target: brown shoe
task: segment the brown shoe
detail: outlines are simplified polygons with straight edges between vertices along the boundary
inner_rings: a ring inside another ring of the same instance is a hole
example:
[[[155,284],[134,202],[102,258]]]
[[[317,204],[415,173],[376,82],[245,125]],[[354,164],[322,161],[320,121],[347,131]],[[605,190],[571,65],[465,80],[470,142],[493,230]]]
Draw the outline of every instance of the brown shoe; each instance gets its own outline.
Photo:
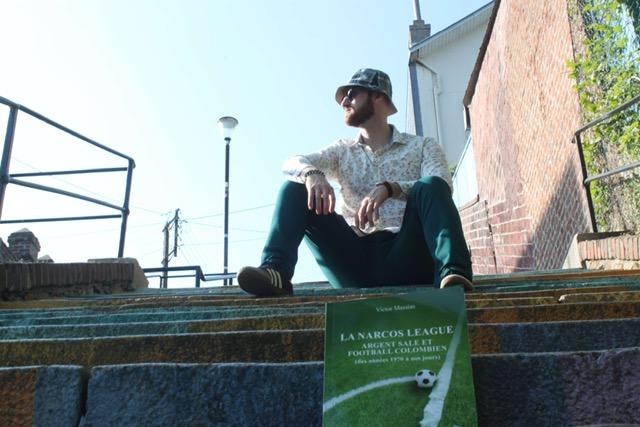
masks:
[[[281,273],[276,270],[271,268],[253,267],[242,267],[237,274],[237,280],[240,288],[249,293],[259,297],[280,296],[292,295],[293,291],[291,282],[283,277]]]
[[[461,275],[455,274],[451,274],[446,276],[441,280],[440,287],[442,289],[453,286],[462,286],[467,293],[473,290],[473,286],[472,282],[465,277]]]

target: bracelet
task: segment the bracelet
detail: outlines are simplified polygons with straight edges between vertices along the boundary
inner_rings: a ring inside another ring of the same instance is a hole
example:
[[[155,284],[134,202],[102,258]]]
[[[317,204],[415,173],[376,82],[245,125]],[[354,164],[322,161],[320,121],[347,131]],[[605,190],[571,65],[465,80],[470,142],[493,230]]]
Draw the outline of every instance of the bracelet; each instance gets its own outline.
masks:
[[[317,169],[310,169],[304,173],[304,178],[308,178],[311,175],[320,175],[324,177],[326,175],[321,170]]]
[[[388,181],[384,181],[376,184],[376,186],[380,186],[383,185],[386,189],[388,193],[388,197],[390,198],[393,197],[393,189],[391,185]]]

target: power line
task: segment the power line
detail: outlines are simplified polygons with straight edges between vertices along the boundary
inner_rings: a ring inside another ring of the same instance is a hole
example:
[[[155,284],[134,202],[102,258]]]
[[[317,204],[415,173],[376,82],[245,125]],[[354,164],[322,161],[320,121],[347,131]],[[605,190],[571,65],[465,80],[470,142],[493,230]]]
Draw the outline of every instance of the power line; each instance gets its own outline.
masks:
[[[79,237],[98,234],[114,232],[115,231],[120,231],[120,228],[111,228],[109,229],[105,229],[82,233],[69,234],[53,236],[49,236],[45,235],[41,236],[41,239],[54,239],[74,237]],[[164,223],[162,222],[155,222],[153,223],[149,223],[137,225],[129,226],[129,224],[127,228],[128,234],[131,229],[135,229],[154,226],[159,225]]]
[[[224,226],[212,224],[208,224],[195,222],[184,220],[184,222],[191,225],[195,225],[208,227],[217,228],[221,228]],[[231,227],[229,228],[232,230],[257,233],[267,233],[267,231],[261,230],[248,229]]]
[[[90,194],[112,201],[120,203],[121,201],[120,199],[116,199],[112,197],[106,196],[70,182],[58,177],[53,176],[49,178],[66,184],[70,186],[84,191]],[[130,208],[134,208],[140,210],[163,216],[168,214],[169,211],[163,213],[149,209],[138,206],[130,205]],[[12,160],[25,166],[30,168],[35,171],[42,173],[42,170],[19,159],[15,157],[12,157]]]
[[[254,207],[248,208],[243,209],[229,212],[230,213],[240,213],[255,210],[261,209],[273,206],[276,204],[272,203],[270,204],[262,205]],[[217,213],[219,214],[214,214],[203,216],[190,218],[186,218],[184,219],[185,221],[202,219],[207,218],[222,216],[225,214],[223,213]]]
[[[140,255],[136,255],[134,258],[138,259],[143,257],[149,255],[162,251],[162,249],[155,249],[155,250],[148,252],[145,253]]]
[[[184,245],[185,247],[190,246],[213,246],[222,244],[225,242],[202,242],[204,243],[200,243],[186,244]],[[253,238],[251,239],[235,240],[228,243],[241,243],[255,241],[264,241],[264,237],[260,237],[262,238]]]

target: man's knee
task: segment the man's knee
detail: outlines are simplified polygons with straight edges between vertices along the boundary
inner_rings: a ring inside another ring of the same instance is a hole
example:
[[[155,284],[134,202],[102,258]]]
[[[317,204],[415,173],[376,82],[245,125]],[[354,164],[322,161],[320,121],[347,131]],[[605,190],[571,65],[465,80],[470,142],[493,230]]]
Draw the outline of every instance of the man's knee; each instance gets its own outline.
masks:
[[[417,197],[436,196],[447,197],[451,197],[451,190],[447,182],[442,178],[435,176],[421,177],[413,186],[410,193],[410,196]]]
[[[303,184],[295,182],[289,180],[285,180],[280,188],[279,197],[280,200],[286,199],[287,200],[298,199],[303,198],[306,202],[307,193],[306,186]]]

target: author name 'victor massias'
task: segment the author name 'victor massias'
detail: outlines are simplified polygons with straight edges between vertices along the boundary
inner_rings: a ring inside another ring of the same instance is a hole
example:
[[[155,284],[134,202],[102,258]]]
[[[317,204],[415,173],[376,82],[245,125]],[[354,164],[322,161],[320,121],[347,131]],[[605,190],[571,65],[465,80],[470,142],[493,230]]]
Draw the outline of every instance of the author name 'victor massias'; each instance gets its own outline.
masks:
[[[456,328],[452,325],[445,325],[443,326],[434,326],[426,328],[415,328],[391,330],[384,330],[348,333],[340,333],[340,342],[344,342],[366,340],[391,339],[396,338],[411,338],[444,335],[452,335]]]

